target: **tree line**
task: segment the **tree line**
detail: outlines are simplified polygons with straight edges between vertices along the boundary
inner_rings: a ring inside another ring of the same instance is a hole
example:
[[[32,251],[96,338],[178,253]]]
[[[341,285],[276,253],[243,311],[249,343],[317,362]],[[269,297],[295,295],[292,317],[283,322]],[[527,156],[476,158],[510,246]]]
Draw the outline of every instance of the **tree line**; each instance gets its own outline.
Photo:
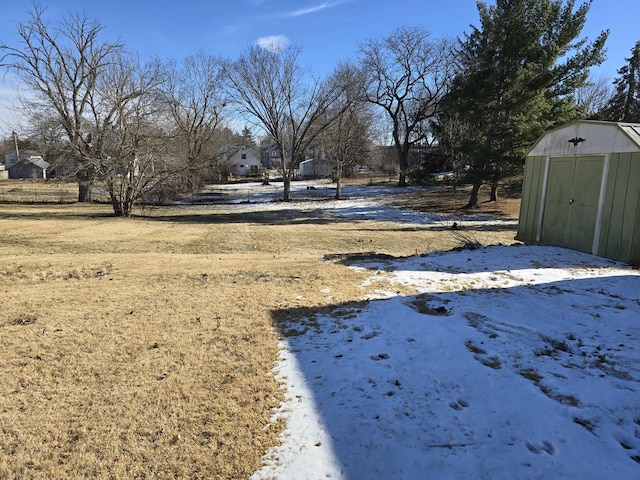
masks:
[[[0,65],[15,73],[30,94],[19,100],[33,136],[52,153],[73,159],[79,201],[90,201],[94,184],[104,185],[117,216],[129,216],[136,202],[153,199],[164,192],[191,193],[224,170],[221,153],[223,145],[239,140],[229,128],[229,119],[241,119],[263,133],[278,151],[284,187],[283,200],[289,200],[293,175],[310,150],[323,157],[334,169],[340,195],[340,178],[345,169],[362,158],[381,133],[374,126],[381,125],[392,140],[400,173],[399,184],[404,186],[411,175],[409,160],[412,149],[428,147],[473,186],[467,207],[477,206],[480,186],[489,183],[493,200],[500,180],[521,171],[525,152],[548,129],[578,118],[640,122],[640,41],[610,89],[606,82],[590,79],[590,69],[604,62],[607,30],[591,41],[581,36],[591,2],[576,5],[575,0],[497,0],[492,6],[478,1],[479,24],[457,39],[434,39],[425,27],[400,26],[385,37],[365,40],[360,45],[357,58],[340,63],[326,78],[315,77],[300,64],[300,46],[277,48],[250,46],[235,59],[224,59],[201,51],[180,61],[155,59],[143,64],[120,43],[103,40],[103,24],[73,12],[52,25],[45,21],[43,7],[33,6],[26,20],[17,24],[20,45],[0,44]],[[245,127],[244,140],[251,140],[250,131]]]

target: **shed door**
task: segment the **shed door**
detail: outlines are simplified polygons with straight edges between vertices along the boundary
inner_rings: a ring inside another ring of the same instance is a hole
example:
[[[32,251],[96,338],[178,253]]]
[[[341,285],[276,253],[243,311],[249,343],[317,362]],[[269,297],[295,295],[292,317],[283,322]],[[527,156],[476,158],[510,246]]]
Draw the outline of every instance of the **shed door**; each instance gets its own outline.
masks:
[[[547,191],[541,238],[544,242],[591,253],[594,239],[604,161],[604,156],[590,157],[551,158],[549,168]]]

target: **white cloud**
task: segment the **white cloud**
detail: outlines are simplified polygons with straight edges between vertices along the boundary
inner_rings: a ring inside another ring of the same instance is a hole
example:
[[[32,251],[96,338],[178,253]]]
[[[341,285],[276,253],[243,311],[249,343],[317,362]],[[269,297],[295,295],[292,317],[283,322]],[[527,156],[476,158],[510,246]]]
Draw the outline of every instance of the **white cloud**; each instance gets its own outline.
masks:
[[[272,52],[277,53],[281,51],[290,45],[290,40],[286,36],[282,35],[272,35],[270,36],[261,37],[255,42],[259,47]]]
[[[289,12],[282,16],[289,17],[297,17],[318,12],[329,8],[333,7],[342,3],[344,3],[340,1],[334,2],[325,2],[321,4],[314,6]]]

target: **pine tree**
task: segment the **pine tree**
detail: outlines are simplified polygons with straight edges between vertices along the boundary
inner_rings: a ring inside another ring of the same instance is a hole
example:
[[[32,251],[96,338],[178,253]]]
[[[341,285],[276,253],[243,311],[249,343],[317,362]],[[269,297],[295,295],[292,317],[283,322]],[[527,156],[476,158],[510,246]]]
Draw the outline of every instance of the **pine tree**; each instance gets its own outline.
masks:
[[[574,112],[569,99],[572,92],[586,82],[590,67],[602,63],[604,44],[609,32],[604,32],[591,44],[585,39],[577,39],[585,23],[590,3],[584,3],[574,10],[575,0],[569,0],[565,7],[562,0],[496,0],[495,5],[478,2],[481,27],[476,27],[460,41],[458,52],[459,73],[453,83],[446,105],[468,125],[467,136],[460,142],[468,164],[467,174],[474,187],[467,207],[477,206],[479,187],[486,182],[491,182],[493,200],[498,181],[522,166],[523,156],[535,140],[548,128],[567,121]]]
[[[255,147],[256,145],[255,140],[254,140],[252,131],[250,130],[248,126],[245,126],[242,131],[241,135],[245,146],[248,147]]]
[[[621,67],[617,72],[619,77],[614,80],[615,92],[599,116],[603,120],[622,122],[640,122],[640,41],[633,46],[631,57],[624,59],[629,63]]]

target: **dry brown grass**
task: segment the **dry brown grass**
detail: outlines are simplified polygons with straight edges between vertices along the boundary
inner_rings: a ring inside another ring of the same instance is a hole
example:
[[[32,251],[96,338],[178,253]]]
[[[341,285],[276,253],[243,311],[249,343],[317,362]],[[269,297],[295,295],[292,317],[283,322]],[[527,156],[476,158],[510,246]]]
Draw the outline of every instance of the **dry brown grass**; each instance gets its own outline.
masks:
[[[78,193],[77,184],[72,182],[55,180],[39,180],[26,179],[20,180],[0,181],[0,202],[5,203],[18,203],[22,202],[37,203],[71,203],[77,200]]]
[[[417,193],[399,196],[390,200],[391,204],[398,206],[411,206],[417,210],[426,212],[459,215],[478,215],[493,216],[497,218],[508,218],[517,219],[519,215],[520,203],[520,197],[509,192],[505,192],[499,189],[498,201],[494,202],[488,202],[489,194],[488,187],[482,187],[480,191],[478,207],[471,209],[465,209],[470,197],[471,187],[467,185],[457,187],[449,186],[437,187],[433,193]]]
[[[273,323],[274,312],[284,309],[327,306],[361,299],[363,276],[336,262],[322,261],[326,254],[375,251],[397,256],[455,247],[460,242],[447,232],[436,232],[388,222],[332,222],[311,218],[278,218],[277,214],[257,215],[161,208],[129,220],[111,218],[109,205],[3,205],[0,210],[0,287],[3,305],[0,315],[0,348],[3,364],[0,374],[0,478],[15,479],[96,478],[248,478],[260,465],[260,456],[275,443],[282,424],[270,425],[270,414],[283,395],[271,372],[277,357],[278,332]],[[473,232],[483,243],[512,242],[514,231]]]

